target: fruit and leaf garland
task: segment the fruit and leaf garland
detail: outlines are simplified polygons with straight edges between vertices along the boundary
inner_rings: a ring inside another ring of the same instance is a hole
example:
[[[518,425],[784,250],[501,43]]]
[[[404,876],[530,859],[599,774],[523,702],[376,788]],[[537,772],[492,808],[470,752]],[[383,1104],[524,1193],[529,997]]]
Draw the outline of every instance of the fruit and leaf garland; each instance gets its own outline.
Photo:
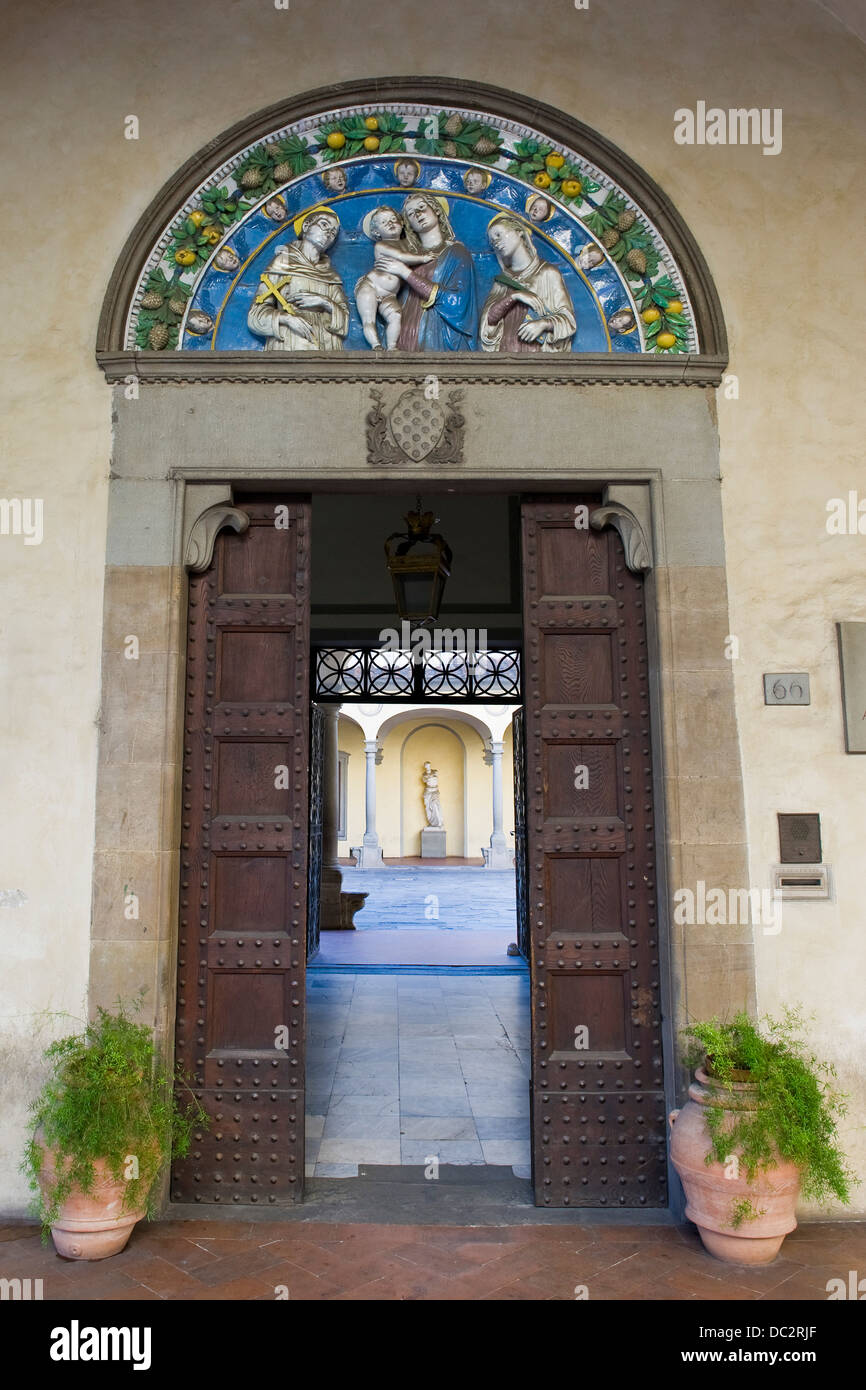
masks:
[[[177,347],[179,325],[185,311],[192,287],[184,285],[175,275],[170,280],[158,266],[147,278],[136,329],[136,342],[138,347],[159,351]]]
[[[502,136],[496,128],[480,121],[466,118],[456,112],[448,113],[442,112],[439,116],[438,126],[439,132],[437,139],[419,134],[415,139],[415,148],[422,154],[464,159],[484,163],[494,163],[500,156],[502,144]]]
[[[382,154],[405,151],[405,141],[402,133],[405,129],[405,120],[391,113],[380,112],[366,117],[356,115],[323,125],[317,132],[318,150],[324,160],[330,163],[363,154]]]
[[[259,145],[247,155],[234,172],[234,176],[242,191],[254,194],[256,198],[266,196],[291,180],[314,168],[316,161],[309,149],[307,140],[296,135],[291,135],[264,145]]]
[[[199,203],[173,230],[171,244],[166,254],[174,269],[170,278],[158,267],[150,273],[145,284],[136,331],[136,342],[139,347],[157,350],[172,349],[177,346],[179,326],[192,290],[191,284],[184,284],[180,277],[186,272],[198,270],[207,260],[230,226],[249,209],[250,205],[242,201],[240,192],[231,192],[225,187],[214,186],[201,192]]]
[[[638,300],[642,320],[645,326],[645,340],[648,351],[671,352],[685,352],[688,348],[688,320],[685,316],[683,303],[676,295],[676,289],[669,277],[665,273],[654,283],[647,283],[643,294]]]
[[[582,218],[585,224],[598,238],[611,257],[626,271],[641,312],[647,350],[658,352],[682,352],[688,349],[689,323],[673,282],[666,273],[653,280],[658,275],[660,260],[648,230],[641,224],[635,211],[628,207],[624,198],[611,191],[596,209]]]
[[[516,159],[508,166],[507,172],[518,177],[567,204],[573,204],[589,194],[597,191],[600,185],[589,177],[585,171],[551,147],[529,140],[521,140],[515,146]]]

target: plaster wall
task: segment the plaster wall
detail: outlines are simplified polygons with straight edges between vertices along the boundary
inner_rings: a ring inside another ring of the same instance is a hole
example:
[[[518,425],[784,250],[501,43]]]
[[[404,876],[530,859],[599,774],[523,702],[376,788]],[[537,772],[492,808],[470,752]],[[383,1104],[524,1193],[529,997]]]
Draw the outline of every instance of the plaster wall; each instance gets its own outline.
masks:
[[[365,829],[365,795],[366,763],[363,732],[356,723],[341,712],[338,729],[339,751],[348,753],[347,778],[347,833],[345,838],[338,841],[339,852],[342,857],[349,854],[351,846],[360,845]]]
[[[12,355],[3,382],[3,496],[44,498],[45,538],[38,547],[0,536],[6,697],[0,747],[6,825],[2,843],[2,907],[0,1207],[20,1212],[26,1198],[18,1168],[27,1100],[41,1074],[33,1013],[47,1007],[82,1013],[88,989],[98,734],[101,681],[132,621],[154,625],[130,710],[141,711],[143,691],[171,704],[170,664],[181,637],[172,468],[191,465],[216,478],[249,448],[274,477],[289,451],[287,398],[279,384],[259,388],[257,407],[274,421],[248,440],[249,403],[233,387],[164,389],[155,415],[124,401],[124,451],[114,453],[108,392],[92,358],[104,284],[131,226],[163,181],[198,147],[253,109],[283,98],[293,81],[304,87],[378,73],[431,72],[497,82],[572,112],[619,144],[659,182],[688,223],[711,266],[726,316],[738,397],[717,393],[726,575],[694,523],[720,496],[709,465],[715,435],[712,393],[648,387],[557,388],[556,425],[538,451],[536,419],[521,388],[472,409],[466,455],[497,476],[496,429],[524,439],[524,466],[666,477],[658,519],[677,558],[655,576],[662,656],[681,663],[667,766],[680,772],[669,792],[690,831],[671,840],[670,885],[732,881],[764,887],[776,856],[776,811],[819,810],[836,889],[831,903],[787,905],[781,933],[755,936],[757,1003],[768,1010],[801,998],[814,1013],[814,1047],[835,1062],[852,1101],[845,1139],[856,1168],[865,1169],[862,981],[866,968],[861,898],[865,760],[844,754],[833,621],[866,619],[866,539],[825,533],[826,501],[863,487],[860,361],[847,344],[863,309],[862,279],[849,228],[856,220],[864,150],[864,49],[832,9],[809,0],[724,0],[708,8],[677,0],[572,9],[558,0],[495,8],[440,0],[434,21],[405,22],[335,0],[327,10],[329,32],[352,40],[322,42],[322,9],[214,1],[193,37],[187,12],[164,1],[90,0],[74,7],[52,0],[7,13],[0,132],[6,180],[4,248],[16,267],[3,292],[4,333]],[[103,761],[118,790],[98,811],[105,828],[96,859],[96,895],[94,951],[106,964],[105,980],[171,994],[171,963],[155,910],[137,925],[100,900],[100,854],[146,855],[134,870],[154,903],[171,896],[170,866],[156,828],[170,795],[171,748],[143,714],[139,738],[103,731]],[[698,102],[783,109],[784,151],[766,158],[757,147],[675,146],[673,110]],[[323,453],[311,411],[303,436],[307,474],[364,468],[357,422],[367,402],[361,386],[334,388],[332,452]],[[711,1011],[720,949],[734,960],[742,933],[693,927],[674,946],[695,961],[693,1013]],[[136,430],[153,469],[117,484],[119,555],[109,555],[105,639],[102,619],[109,467],[124,468]],[[762,671],[809,670],[813,704],[797,711],[763,706]],[[721,701],[733,676],[737,710],[710,742],[697,722],[702,697]],[[27,166],[34,150],[50,165],[51,195],[35,194]],[[727,819],[723,783],[737,799],[742,755],[748,866],[736,803]],[[149,618],[142,594],[162,584],[166,602]],[[140,116],[141,139],[122,138],[127,113]],[[724,659],[726,634],[739,637],[739,659]]]

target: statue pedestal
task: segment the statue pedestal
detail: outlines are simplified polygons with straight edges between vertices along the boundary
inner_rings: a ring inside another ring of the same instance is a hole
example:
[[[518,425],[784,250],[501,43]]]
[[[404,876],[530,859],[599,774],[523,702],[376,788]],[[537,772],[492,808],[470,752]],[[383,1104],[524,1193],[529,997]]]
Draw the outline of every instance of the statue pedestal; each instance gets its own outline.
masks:
[[[446,858],[446,829],[426,827],[421,830],[421,858]]]

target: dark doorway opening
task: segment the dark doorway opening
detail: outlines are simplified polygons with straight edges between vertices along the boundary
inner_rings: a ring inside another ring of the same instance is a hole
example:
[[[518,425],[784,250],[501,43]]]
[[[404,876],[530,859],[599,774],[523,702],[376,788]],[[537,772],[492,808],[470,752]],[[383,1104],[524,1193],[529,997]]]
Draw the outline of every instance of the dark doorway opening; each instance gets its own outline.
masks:
[[[307,1178],[351,1178],[369,1167],[506,1166],[511,1177],[530,1178],[528,965],[518,942],[516,839],[524,817],[514,809],[514,788],[522,795],[523,773],[514,773],[514,722],[522,697],[518,506],[509,498],[443,495],[424,499],[455,555],[439,618],[425,627],[399,620],[381,543],[415,504],[415,497],[314,497],[312,590],[311,886],[330,871],[341,875],[339,908],[325,885],[311,908],[308,967]]]

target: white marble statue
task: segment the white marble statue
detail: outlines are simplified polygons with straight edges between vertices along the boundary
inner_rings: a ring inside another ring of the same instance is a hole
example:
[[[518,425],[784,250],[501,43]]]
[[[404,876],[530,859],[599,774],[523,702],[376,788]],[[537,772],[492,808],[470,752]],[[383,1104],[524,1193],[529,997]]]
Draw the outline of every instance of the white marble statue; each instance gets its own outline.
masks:
[[[444,823],[441,805],[437,770],[432,768],[428,760],[423,766],[422,779],[425,789],[423,795],[425,813],[428,827],[436,829],[444,829]]]

